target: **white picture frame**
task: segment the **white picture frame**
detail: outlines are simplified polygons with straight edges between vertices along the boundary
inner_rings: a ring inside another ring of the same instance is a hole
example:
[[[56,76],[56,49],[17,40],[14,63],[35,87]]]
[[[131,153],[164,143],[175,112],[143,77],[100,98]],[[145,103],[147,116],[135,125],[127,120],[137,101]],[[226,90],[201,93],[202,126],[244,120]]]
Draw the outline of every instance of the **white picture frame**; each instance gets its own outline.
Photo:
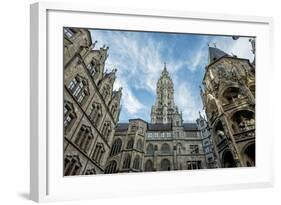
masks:
[[[199,13],[180,11],[166,11],[112,8],[98,8],[93,4],[53,3],[44,3],[31,4],[30,27],[30,60],[31,70],[30,75],[31,79],[30,88],[30,114],[31,118],[30,137],[30,198],[38,202],[45,201],[102,198],[107,197],[171,193],[193,191],[215,190],[258,187],[268,187],[273,186],[273,136],[268,135],[268,129],[270,129],[272,116],[263,109],[271,105],[266,95],[270,96],[270,77],[273,70],[271,53],[273,45],[273,19],[269,17],[260,17],[205,13]],[[62,123],[54,123],[62,121],[62,117],[55,113],[61,113],[62,106],[53,106],[62,103],[62,90],[55,87],[62,85],[62,41],[59,29],[63,26],[106,28],[153,31],[170,31],[199,33],[256,36],[257,95],[257,106],[256,110],[257,126],[256,147],[257,166],[253,168],[245,168],[171,172],[116,175],[100,175],[88,177],[63,178],[62,173],[62,157]],[[111,185],[118,184],[118,188]],[[148,181],[153,182],[147,186]]]

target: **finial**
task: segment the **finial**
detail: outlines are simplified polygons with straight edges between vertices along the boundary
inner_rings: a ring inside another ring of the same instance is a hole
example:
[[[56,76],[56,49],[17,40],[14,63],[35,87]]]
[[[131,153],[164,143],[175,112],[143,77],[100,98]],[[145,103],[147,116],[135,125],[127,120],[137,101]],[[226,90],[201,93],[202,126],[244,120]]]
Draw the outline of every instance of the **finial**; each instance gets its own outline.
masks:
[[[166,62],[164,62],[164,71],[167,71],[166,64]]]
[[[96,45],[98,43],[97,39],[93,44],[92,42],[91,48],[93,49]]]
[[[216,43],[214,42],[213,44],[216,49]]]

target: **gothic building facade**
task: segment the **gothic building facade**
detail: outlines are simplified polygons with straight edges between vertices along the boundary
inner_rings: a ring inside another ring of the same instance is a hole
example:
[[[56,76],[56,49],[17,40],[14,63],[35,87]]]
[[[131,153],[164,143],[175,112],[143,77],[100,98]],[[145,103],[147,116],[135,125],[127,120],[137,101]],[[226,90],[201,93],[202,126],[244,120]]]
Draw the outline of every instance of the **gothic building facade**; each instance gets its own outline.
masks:
[[[104,173],[106,162],[110,152],[116,125],[118,121],[120,109],[121,89],[114,91],[113,86],[116,76],[116,68],[110,72],[104,72],[104,68],[105,62],[108,56],[107,53],[108,47],[103,47],[97,50],[95,47],[96,42],[92,43],[90,32],[86,29],[68,28],[64,28],[63,32],[64,40],[64,49],[63,53],[64,57],[64,120],[63,124],[64,128],[64,176],[75,175],[86,175]]]
[[[63,142],[64,150],[64,176],[138,172],[166,171],[171,170],[185,170],[226,167],[255,166],[255,68],[254,64],[255,60],[251,63],[247,60],[231,56],[216,47],[209,47],[209,60],[202,83],[201,95],[204,106],[206,117],[200,115],[195,123],[185,123],[179,110],[174,101],[174,85],[165,63],[156,86],[156,101],[151,110],[151,121],[147,122],[141,119],[131,119],[126,123],[118,123],[121,107],[120,102],[122,94],[122,89],[114,90],[113,86],[116,78],[116,68],[109,72],[105,71],[105,62],[108,57],[108,47],[96,48],[97,41],[93,42],[91,34],[87,29],[69,28],[63,28],[64,46],[63,50],[64,82],[63,88],[64,92],[64,116],[63,120],[64,134]],[[250,44],[255,45],[254,38]],[[254,46],[252,52],[255,52]]]
[[[166,65],[165,65],[157,84],[157,97],[155,105],[152,106],[151,113],[151,124],[141,119],[132,119],[127,123],[122,123],[118,124],[116,130],[112,147],[105,171],[105,173],[130,172],[143,172],[175,170],[186,170],[207,168],[204,151],[203,151],[201,135],[196,123],[183,123],[182,114],[178,111],[178,107],[175,105],[174,98],[174,89],[173,82],[167,70]]]
[[[212,136],[215,150],[215,154],[218,158],[219,167],[228,167],[255,166],[255,71],[254,60],[252,64],[248,59],[237,58],[236,56],[232,56],[215,47],[209,47],[209,60],[203,80],[201,94],[208,121],[212,131]],[[254,38],[250,41],[254,46]]]

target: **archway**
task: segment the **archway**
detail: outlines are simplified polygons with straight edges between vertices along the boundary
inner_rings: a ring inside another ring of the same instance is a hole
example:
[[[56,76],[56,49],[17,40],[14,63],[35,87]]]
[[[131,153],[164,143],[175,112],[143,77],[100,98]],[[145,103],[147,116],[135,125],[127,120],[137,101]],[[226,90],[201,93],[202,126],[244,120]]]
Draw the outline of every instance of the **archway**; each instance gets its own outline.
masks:
[[[236,162],[235,164],[234,158],[232,154],[228,149],[223,155],[222,160],[222,165],[225,169],[226,168],[236,167]]]
[[[249,147],[248,145],[244,152],[244,156],[245,164],[248,168],[249,167],[255,166],[255,143],[252,143],[254,144],[250,144]]]
[[[160,170],[163,171],[167,171],[171,170],[170,161],[167,159],[163,159],[161,162],[161,166]]]

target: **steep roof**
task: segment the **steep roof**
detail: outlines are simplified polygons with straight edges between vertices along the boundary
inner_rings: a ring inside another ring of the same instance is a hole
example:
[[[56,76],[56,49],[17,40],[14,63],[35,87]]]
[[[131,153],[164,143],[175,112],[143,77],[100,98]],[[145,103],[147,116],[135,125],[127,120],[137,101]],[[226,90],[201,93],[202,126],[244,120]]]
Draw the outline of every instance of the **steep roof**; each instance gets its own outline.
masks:
[[[224,56],[229,56],[228,54],[221,50],[215,47],[209,47],[209,64],[213,63],[215,61],[220,58]]]
[[[115,130],[117,132],[124,132],[128,130],[129,123],[118,123]]]
[[[172,131],[172,124],[170,123],[165,124],[161,123],[148,123],[148,131]],[[198,130],[197,125],[196,123],[183,123],[183,127],[184,131],[196,131]],[[116,128],[116,132],[126,132],[128,130],[129,124],[130,123],[118,123]]]
[[[184,131],[197,131],[198,129],[197,124],[195,123],[183,123]]]
[[[172,124],[170,123],[165,124],[161,123],[157,123],[155,124],[149,123],[148,126],[148,130],[151,131],[171,131],[172,129]]]

